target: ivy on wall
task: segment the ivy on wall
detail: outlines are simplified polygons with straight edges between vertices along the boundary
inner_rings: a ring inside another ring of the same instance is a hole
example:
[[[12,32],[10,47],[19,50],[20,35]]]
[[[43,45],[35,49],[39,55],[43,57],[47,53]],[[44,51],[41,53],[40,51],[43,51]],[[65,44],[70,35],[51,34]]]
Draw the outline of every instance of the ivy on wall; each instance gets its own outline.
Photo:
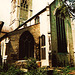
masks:
[[[75,0],[58,0],[60,1],[64,4],[67,9],[70,15],[71,14],[74,18],[75,16]]]
[[[56,15],[56,12],[59,11],[60,11],[60,14],[62,14],[66,17],[70,15],[68,9],[68,7],[64,4],[62,0],[59,0],[58,4],[56,6],[55,10],[53,12],[54,15]]]
[[[69,16],[70,15],[68,9],[68,8],[64,3],[62,0],[60,0],[60,5],[58,9],[59,10],[60,10],[61,15],[63,13],[65,17]]]
[[[63,4],[57,9],[60,10],[61,15],[62,14],[64,14],[64,16],[68,16],[69,15],[68,8]]]

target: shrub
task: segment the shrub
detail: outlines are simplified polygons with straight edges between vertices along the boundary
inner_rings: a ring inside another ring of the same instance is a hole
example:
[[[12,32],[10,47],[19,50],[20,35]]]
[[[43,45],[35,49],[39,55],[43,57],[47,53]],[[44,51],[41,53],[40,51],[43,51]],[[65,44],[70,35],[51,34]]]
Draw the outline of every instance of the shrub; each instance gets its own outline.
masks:
[[[29,58],[25,57],[23,58],[26,60]]]
[[[71,67],[67,66],[68,67],[63,67],[54,69],[53,74],[54,75],[71,75],[69,73],[74,70],[75,70],[75,67]]]
[[[44,69],[46,68],[36,68],[38,69],[28,71],[25,75],[47,75],[47,70]]]
[[[0,64],[0,72],[4,71],[3,70],[3,68]]]
[[[28,72],[24,72],[20,70],[21,69],[15,66],[17,65],[13,65],[5,64],[4,66],[0,66],[0,75],[47,75],[47,69],[46,71],[44,67],[42,68],[38,68],[36,61],[37,60],[33,58],[29,58],[27,62],[26,60],[26,65],[23,66],[25,66],[24,69],[26,67],[28,70]]]
[[[36,59],[32,58],[29,58],[27,62],[25,63],[27,63],[26,68],[29,70],[33,70],[37,69],[38,65],[37,67]]]
[[[22,71],[18,68],[17,69],[14,65],[8,66],[10,65],[6,65],[9,67],[7,69],[5,65],[5,67],[1,66],[0,67],[0,75],[23,75],[25,73]]]
[[[20,70],[21,69],[14,67],[16,66],[11,66],[6,73],[8,75],[23,75],[24,72]]]
[[[36,62],[36,59],[34,58],[29,58],[27,62],[25,63],[27,63],[26,67],[28,70],[28,72],[24,74],[27,75],[47,75],[47,70],[45,70],[45,67],[41,68],[38,68],[38,66]]]

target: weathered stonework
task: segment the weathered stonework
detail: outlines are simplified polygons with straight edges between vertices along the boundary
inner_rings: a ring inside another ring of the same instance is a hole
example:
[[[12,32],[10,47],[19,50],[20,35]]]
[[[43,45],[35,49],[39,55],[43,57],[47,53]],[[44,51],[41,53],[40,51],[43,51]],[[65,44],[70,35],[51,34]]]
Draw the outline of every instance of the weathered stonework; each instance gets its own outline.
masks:
[[[32,34],[35,41],[34,48],[34,54],[35,56],[33,57],[36,57],[36,53],[35,55],[36,49],[36,45],[39,44],[39,40],[40,32],[40,24],[38,24],[36,25],[30,26],[26,28],[15,31],[12,32],[8,34],[8,38],[10,39],[10,42],[9,42],[7,47],[8,51],[7,50],[8,54],[8,61],[11,62],[14,60],[18,60],[19,58],[19,42],[20,36],[21,36],[23,32],[28,31]],[[8,49],[8,47],[9,47],[9,48]]]
[[[52,36],[51,34],[52,42],[51,40],[52,44],[52,65],[55,66],[66,66],[70,64],[70,65],[74,65],[74,59],[73,61],[74,57],[73,45],[72,34],[71,24],[70,17],[69,16],[65,17],[64,21],[65,20],[64,24],[65,22],[65,31],[67,43],[67,53],[59,53],[58,51],[58,47],[57,34],[56,20],[56,10],[54,9],[57,9],[58,4],[60,7],[59,1],[57,0],[55,1],[50,5],[51,15],[51,32]],[[63,45],[62,44],[62,46],[63,46]],[[55,62],[56,62],[56,63],[55,64]]]
[[[1,43],[4,43],[4,49],[2,49],[2,52],[8,52],[1,55],[4,57],[7,55],[8,56],[7,61],[10,63],[15,62],[13,61],[19,60],[19,56],[20,52],[19,51],[20,43],[19,45],[20,41],[19,43],[21,37],[23,33],[27,31],[33,36],[34,40],[34,58],[37,58],[38,50],[39,52],[38,58],[39,56],[40,58],[41,66],[65,66],[69,65],[73,66],[74,64],[74,47],[73,49],[74,43],[74,32],[71,30],[74,28],[70,26],[72,26],[71,24],[71,20],[70,16],[65,17],[63,18],[64,20],[64,27],[61,31],[59,30],[62,34],[64,33],[66,40],[64,42],[66,41],[67,46],[67,50],[66,52],[59,52],[58,47],[59,49],[58,40],[58,35],[57,24],[56,20],[57,22],[56,15],[57,17],[56,13],[58,8],[59,10],[60,4],[59,0],[55,0],[48,6],[46,3],[47,2],[48,4],[49,0],[44,0],[43,2],[40,0],[12,0],[11,5],[12,3],[12,8],[13,8],[10,14],[11,14],[11,18],[10,22],[11,20],[10,28],[7,28],[9,31],[10,32],[2,36],[2,34],[0,35],[2,38],[1,40],[0,38]],[[45,5],[42,7],[41,8],[42,4],[39,5],[39,3],[43,3],[44,1]],[[22,42],[24,41],[26,43],[27,42],[25,38],[24,40],[23,39],[21,43],[23,46]],[[45,45],[42,45],[43,41],[45,42]],[[6,39],[9,38],[9,40],[7,43]],[[60,42],[63,38],[61,35],[62,39],[59,39]],[[44,38],[40,37],[43,35],[44,35]],[[27,3],[22,2],[24,1],[27,1]],[[63,28],[62,24],[58,24],[61,25]],[[26,44],[28,45],[23,45],[25,46],[30,45]],[[2,58],[3,61],[5,59],[3,58]],[[32,15],[32,11],[33,9],[33,13]],[[62,47],[64,47],[63,45],[62,43]],[[62,49],[64,48],[61,48],[62,51],[63,51]],[[28,7],[26,7],[27,4]],[[40,8],[40,9],[37,8],[41,7]],[[3,45],[0,46],[3,47]],[[23,51],[22,54],[24,54]],[[33,1],[33,6],[32,4]],[[61,19],[62,21],[62,16]],[[26,5],[24,5],[25,3]],[[47,7],[45,6],[47,5]],[[50,7],[50,11],[49,9]],[[38,20],[37,18],[38,16]],[[43,57],[44,55],[44,59]],[[59,28],[60,30],[60,27]]]
[[[21,0],[20,5],[20,24],[24,23],[25,21],[26,20],[30,17],[32,16],[32,0],[26,0],[24,3],[23,0]]]

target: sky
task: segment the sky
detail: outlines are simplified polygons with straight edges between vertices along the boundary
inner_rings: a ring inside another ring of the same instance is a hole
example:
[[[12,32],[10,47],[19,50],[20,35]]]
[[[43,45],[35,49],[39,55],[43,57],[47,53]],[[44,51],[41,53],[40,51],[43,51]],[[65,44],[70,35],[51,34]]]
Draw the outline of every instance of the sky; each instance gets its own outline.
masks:
[[[10,21],[10,9],[11,5],[10,4],[11,0],[0,0],[0,21],[3,21],[4,23],[4,25],[9,25]]]
[[[0,21],[3,21],[5,26],[10,24],[10,16],[11,4],[11,0],[0,0]],[[50,0],[48,0],[48,1],[49,1]]]
[[[11,4],[11,0],[0,0],[0,21],[3,21],[4,23],[4,25],[9,25],[10,23],[10,16]]]

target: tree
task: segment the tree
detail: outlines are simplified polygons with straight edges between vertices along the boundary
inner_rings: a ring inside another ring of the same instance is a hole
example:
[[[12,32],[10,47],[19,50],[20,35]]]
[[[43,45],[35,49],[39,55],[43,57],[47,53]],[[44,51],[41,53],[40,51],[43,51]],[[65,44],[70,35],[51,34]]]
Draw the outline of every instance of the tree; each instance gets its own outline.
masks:
[[[67,8],[68,6],[68,10],[71,15],[75,18],[75,0],[62,0],[63,2],[66,6]]]

